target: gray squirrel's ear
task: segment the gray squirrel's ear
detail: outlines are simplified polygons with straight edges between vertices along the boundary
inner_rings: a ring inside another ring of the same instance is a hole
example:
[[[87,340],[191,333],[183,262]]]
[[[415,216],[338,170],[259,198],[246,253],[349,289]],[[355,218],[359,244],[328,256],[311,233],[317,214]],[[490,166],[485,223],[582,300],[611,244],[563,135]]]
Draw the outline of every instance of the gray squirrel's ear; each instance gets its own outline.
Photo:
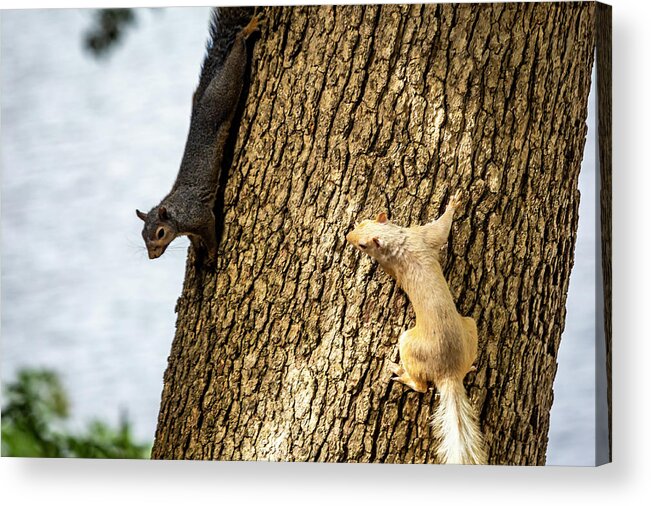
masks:
[[[387,214],[384,212],[380,212],[382,213],[379,213],[376,219],[376,222],[383,224],[387,222],[388,221]]]
[[[144,221],[146,221],[147,216],[148,215],[144,213],[137,209],[136,208],[136,213],[139,218]]]
[[[168,212],[164,206],[160,206],[158,210],[158,215],[159,219],[164,220],[168,220],[169,218]]]
[[[376,247],[378,248],[382,248],[383,244],[383,243],[378,237],[374,237],[372,240]]]

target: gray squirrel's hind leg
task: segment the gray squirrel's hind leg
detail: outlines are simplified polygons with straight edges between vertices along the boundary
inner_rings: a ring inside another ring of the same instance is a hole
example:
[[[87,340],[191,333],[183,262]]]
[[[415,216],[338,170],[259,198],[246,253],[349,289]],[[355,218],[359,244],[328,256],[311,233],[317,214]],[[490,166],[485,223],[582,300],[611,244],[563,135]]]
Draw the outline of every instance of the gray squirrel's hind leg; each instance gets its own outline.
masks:
[[[219,125],[231,119],[238,101],[243,86],[246,66],[247,62],[246,39],[250,34],[257,30],[257,18],[254,19],[237,35],[231,49],[223,63],[222,67],[218,68],[214,76],[207,86],[197,105],[200,111],[200,117],[214,125]]]
[[[264,21],[262,15],[256,13],[251,19],[247,25],[242,29],[241,33],[244,39],[248,39],[249,36],[254,33],[260,31],[260,24]]]

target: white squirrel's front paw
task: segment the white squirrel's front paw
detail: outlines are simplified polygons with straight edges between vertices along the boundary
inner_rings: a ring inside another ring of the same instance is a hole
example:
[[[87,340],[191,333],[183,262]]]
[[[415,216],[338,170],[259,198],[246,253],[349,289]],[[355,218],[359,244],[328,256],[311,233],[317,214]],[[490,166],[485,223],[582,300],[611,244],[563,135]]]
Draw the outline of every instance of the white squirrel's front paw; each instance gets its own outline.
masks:
[[[457,190],[453,197],[451,197],[447,207],[456,210],[461,204],[461,191]]]

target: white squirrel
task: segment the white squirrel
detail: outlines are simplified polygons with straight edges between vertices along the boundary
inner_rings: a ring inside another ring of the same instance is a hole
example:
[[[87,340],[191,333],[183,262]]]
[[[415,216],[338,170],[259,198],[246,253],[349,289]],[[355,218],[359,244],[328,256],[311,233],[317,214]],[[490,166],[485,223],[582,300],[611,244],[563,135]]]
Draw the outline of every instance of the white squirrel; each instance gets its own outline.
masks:
[[[400,364],[390,363],[390,370],[396,375],[393,379],[401,382],[418,392],[427,392],[429,383],[433,383],[441,396],[432,418],[432,425],[439,444],[437,451],[438,460],[444,463],[469,464],[486,464],[487,460],[484,438],[479,428],[478,418],[464,388],[463,379],[473,369],[477,353],[477,328],[474,320],[458,313],[439,261],[439,251],[447,242],[454,213],[460,202],[460,196],[458,192],[450,201],[444,214],[435,221],[422,226],[400,227],[390,222],[385,213],[380,213],[376,220],[365,220],[346,236],[347,241],[378,261],[382,268],[395,279],[405,291],[413,305],[416,316],[416,325],[402,334],[399,339]]]

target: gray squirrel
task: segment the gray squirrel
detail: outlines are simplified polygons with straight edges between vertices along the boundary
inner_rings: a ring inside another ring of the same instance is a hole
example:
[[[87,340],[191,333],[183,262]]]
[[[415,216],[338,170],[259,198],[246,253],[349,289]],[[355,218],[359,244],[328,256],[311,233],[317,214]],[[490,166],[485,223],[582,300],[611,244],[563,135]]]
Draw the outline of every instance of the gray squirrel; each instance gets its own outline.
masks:
[[[189,131],[181,164],[175,183],[167,196],[147,213],[136,210],[137,216],[145,222],[142,233],[150,260],[160,257],[175,238],[184,235],[189,237],[198,259],[205,257],[210,266],[216,261],[217,242],[214,206],[219,184],[224,149],[243,86],[247,61],[246,39],[258,29],[259,18],[252,15],[252,8],[215,8],[212,12],[209,38],[197,88],[194,93]]]

